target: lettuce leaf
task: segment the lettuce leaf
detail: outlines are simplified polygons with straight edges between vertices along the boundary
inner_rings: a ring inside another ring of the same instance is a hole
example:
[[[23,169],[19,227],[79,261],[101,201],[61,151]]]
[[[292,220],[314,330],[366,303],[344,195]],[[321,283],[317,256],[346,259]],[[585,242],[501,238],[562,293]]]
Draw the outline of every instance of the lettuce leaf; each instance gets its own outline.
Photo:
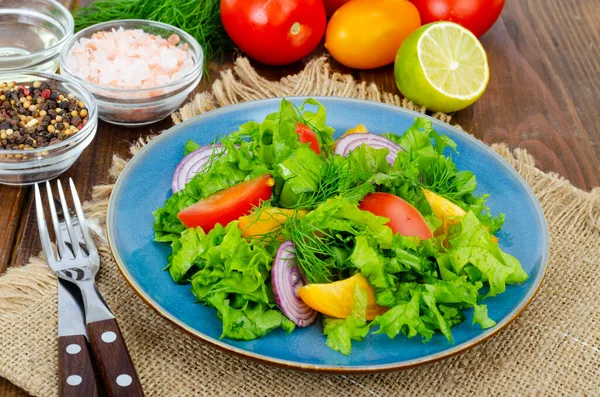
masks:
[[[300,147],[277,166],[278,174],[285,180],[279,202],[284,207],[302,207],[302,204],[313,194],[317,191],[322,169],[325,165],[323,158],[307,147]]]
[[[196,260],[197,271],[191,276],[192,292],[200,301],[208,301],[213,295],[222,293],[231,294],[239,294],[246,300],[275,306],[270,283],[266,282],[269,277],[273,256],[258,239],[245,240],[242,236],[236,220],[224,228],[219,225],[209,232],[198,248],[199,256]]]
[[[191,282],[191,291],[199,301],[215,308],[224,325],[221,337],[248,340],[263,336],[279,326],[290,333],[294,328],[294,324],[277,309],[270,282],[270,272],[273,259],[273,250],[258,239],[245,240],[242,236],[236,220],[225,227],[218,224],[206,235],[200,227],[187,229],[181,233],[181,238],[173,245],[174,251],[170,258],[168,269],[175,282]]]
[[[215,295],[208,299],[208,303],[217,309],[217,316],[222,321],[223,325],[222,333],[220,339],[224,337],[239,340],[253,340],[263,336],[275,329],[282,328],[288,333],[292,332],[296,325],[279,311],[271,309],[265,304],[247,302],[242,308],[236,309],[231,307],[229,298],[228,300],[225,294],[220,293]]]
[[[380,255],[377,249],[377,246],[372,239],[364,235],[356,236],[354,249],[349,259],[353,266],[359,270],[367,279],[374,289],[377,303],[382,306],[392,306],[395,301],[394,293],[396,288],[393,278],[385,271],[386,267],[385,258]]]
[[[388,173],[390,166],[385,157],[389,154],[389,149],[377,149],[363,144],[348,154],[348,160],[351,174],[361,176],[366,180],[373,175],[379,173]]]
[[[326,344],[331,348],[345,355],[350,355],[352,347],[352,340],[357,341],[362,341],[369,331],[370,327],[366,320],[367,300],[367,293],[357,284],[354,289],[352,308],[350,315],[345,319],[337,319],[326,316],[323,320],[323,332],[327,337]]]
[[[409,338],[418,334],[422,336],[424,341],[430,340],[436,330],[440,330],[449,342],[453,341],[451,327],[465,320],[461,309],[473,307],[475,311],[473,322],[478,324],[483,328],[488,328],[496,324],[487,316],[487,307],[477,303],[478,291],[482,287],[482,283],[471,283],[465,276],[448,281],[431,278],[426,278],[423,283],[401,283],[397,296],[397,303],[384,314],[375,318],[372,325],[379,325],[379,329],[374,333],[385,333],[388,337],[393,338],[401,332]]]
[[[497,244],[492,241],[490,232],[471,210],[460,220],[462,221],[451,228],[449,239],[450,249],[444,252],[439,253],[436,257],[439,266],[442,279],[449,280],[464,275],[475,276],[483,281],[488,283],[490,288],[487,296],[494,296],[505,291],[507,283],[519,283],[525,281],[528,276],[517,259],[510,255],[501,251]]]
[[[406,302],[402,302],[394,306],[384,314],[376,317],[372,323],[372,326],[379,326],[378,330],[373,333],[378,334],[384,333],[391,339],[395,338],[400,332],[410,338],[420,334],[425,340],[429,340],[433,336],[434,331],[428,328],[421,319],[420,310],[421,295],[419,291],[415,291],[410,300]]]
[[[167,267],[168,267],[171,276],[175,282],[179,283],[186,280],[186,276],[191,268],[200,258],[203,253],[205,248],[202,243],[202,239],[206,236],[201,227],[185,229],[181,235],[178,246],[174,250],[170,261]]]

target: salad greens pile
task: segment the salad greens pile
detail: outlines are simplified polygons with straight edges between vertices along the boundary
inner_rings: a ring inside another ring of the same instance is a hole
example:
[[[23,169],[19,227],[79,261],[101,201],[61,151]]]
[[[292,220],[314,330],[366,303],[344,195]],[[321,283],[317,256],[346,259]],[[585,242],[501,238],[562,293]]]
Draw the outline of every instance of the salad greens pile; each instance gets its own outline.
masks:
[[[323,329],[329,347],[349,355],[353,341],[361,341],[370,330],[393,338],[400,334],[429,340],[438,330],[452,343],[451,327],[466,320],[463,309],[474,308],[472,323],[486,329],[494,324],[482,299],[505,292],[506,285],[525,281],[528,277],[517,259],[501,250],[491,236],[502,227],[504,215],[493,217],[485,203],[487,195],[475,195],[476,179],[472,172],[457,169],[451,157],[442,153],[456,151],[456,145],[449,137],[439,135],[427,118],[418,119],[403,135],[383,134],[404,148],[391,166],[386,160],[388,149],[377,149],[363,144],[345,157],[333,154],[333,129],[327,126],[325,107],[310,98],[299,108],[284,99],[276,113],[268,115],[262,123],[251,121],[218,141],[227,149],[214,152],[204,169],[154,212],[155,241],[172,244],[167,268],[176,283],[191,283],[191,291],[199,301],[215,309],[224,326],[221,337],[250,340],[260,337],[277,328],[292,332],[295,326],[278,308],[270,281],[270,272],[275,254],[282,239],[292,240],[296,248],[298,267],[309,283],[326,283],[347,278],[357,273],[362,274],[373,288],[377,304],[390,309],[370,322],[366,320],[367,293],[357,287],[354,292],[351,316],[344,319],[323,317]],[[236,220],[204,232],[201,227],[187,229],[176,216],[181,210],[224,189],[264,174],[271,174],[275,181],[272,199],[255,208],[255,213],[270,207],[310,210],[304,217],[290,215],[280,231],[255,238],[244,238]],[[427,240],[394,234],[386,224],[389,220],[359,209],[358,204],[369,192],[388,192],[400,197],[420,211],[432,232],[442,224],[429,205],[422,188],[432,191],[462,208],[467,213],[445,232]],[[322,149],[320,155],[299,140],[295,125],[300,122],[307,125],[316,133]],[[183,155],[200,146],[189,141]]]

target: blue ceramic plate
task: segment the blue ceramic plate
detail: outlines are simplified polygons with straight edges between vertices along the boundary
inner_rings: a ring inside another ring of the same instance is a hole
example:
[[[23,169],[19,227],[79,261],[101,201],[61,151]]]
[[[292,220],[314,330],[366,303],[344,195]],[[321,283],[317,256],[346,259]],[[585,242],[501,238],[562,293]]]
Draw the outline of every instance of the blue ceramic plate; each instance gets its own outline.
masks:
[[[171,195],[171,178],[177,163],[181,160],[184,145],[190,138],[201,144],[209,144],[219,135],[235,131],[241,124],[250,120],[262,121],[266,115],[278,109],[280,99],[268,99],[222,108],[189,120],[165,132],[142,149],[127,166],[118,180],[110,201],[107,222],[111,247],[121,272],[140,297],[163,316],[193,335],[222,349],[269,363],[299,369],[340,372],[370,372],[405,368],[445,358],[474,346],[498,332],[510,322],[530,303],[543,278],[548,252],[548,236],[546,222],[538,201],[524,181],[513,168],[487,146],[463,132],[439,121],[433,120],[438,133],[449,135],[458,145],[459,154],[453,155],[458,168],[470,170],[476,174],[479,193],[490,193],[489,205],[494,213],[506,213],[506,225],[498,235],[502,249],[518,258],[530,277],[525,284],[508,286],[505,293],[486,300],[490,317],[497,322],[496,326],[485,331],[471,325],[471,312],[467,312],[467,321],[453,328],[454,344],[450,343],[439,333],[426,345],[417,337],[410,339],[400,336],[393,340],[384,335],[369,335],[363,343],[354,343],[352,354],[347,357],[326,347],[320,323],[304,329],[297,329],[289,335],[279,329],[256,341],[219,340],[222,323],[215,317],[215,310],[196,303],[188,285],[176,285],[164,269],[170,248],[153,241],[153,212]],[[360,123],[367,125],[370,131],[403,133],[422,114],[396,107],[372,102],[339,98],[322,97],[317,99],[326,106],[329,124],[339,133]],[[292,98],[293,103],[299,104],[306,98]]]

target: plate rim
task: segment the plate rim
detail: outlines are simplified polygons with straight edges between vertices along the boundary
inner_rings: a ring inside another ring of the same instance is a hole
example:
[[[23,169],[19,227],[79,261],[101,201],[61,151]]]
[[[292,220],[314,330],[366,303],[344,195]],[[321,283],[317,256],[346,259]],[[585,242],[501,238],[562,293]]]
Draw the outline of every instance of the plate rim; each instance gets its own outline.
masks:
[[[546,274],[549,255],[549,237],[547,221],[539,201],[530,187],[523,178],[507,161],[480,140],[466,132],[423,113],[409,109],[379,102],[352,98],[325,96],[284,96],[243,102],[222,107],[193,117],[168,129],[150,141],[131,158],[117,179],[109,199],[106,218],[106,224],[109,247],[120,273],[137,295],[151,308],[174,325],[190,335],[225,352],[234,354],[240,357],[288,369],[337,374],[366,374],[407,369],[442,360],[462,353],[480,344],[501,332],[527,308],[538,292]],[[194,329],[171,314],[147,294],[136,284],[115,247],[112,218],[117,194],[121,188],[127,175],[147,150],[178,130],[199,120],[217,115],[255,106],[257,104],[277,103],[282,99],[303,101],[310,98],[320,101],[349,102],[378,107],[418,117],[425,117],[431,120],[434,125],[449,128],[458,134],[462,134],[480,149],[492,155],[524,189],[534,201],[542,232],[543,255],[540,262],[541,270],[534,280],[534,284],[527,294],[502,321],[492,328],[483,332],[476,337],[441,352],[410,360],[387,364],[346,366],[303,363],[297,361],[275,358],[243,349],[221,341]]]

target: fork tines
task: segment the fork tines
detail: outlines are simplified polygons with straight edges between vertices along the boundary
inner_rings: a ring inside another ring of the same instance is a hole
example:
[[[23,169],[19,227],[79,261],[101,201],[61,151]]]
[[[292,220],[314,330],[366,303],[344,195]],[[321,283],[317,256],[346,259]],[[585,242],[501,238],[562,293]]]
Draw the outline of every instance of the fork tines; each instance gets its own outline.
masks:
[[[58,212],[56,207],[51,184],[47,181],[46,186],[48,205],[54,231],[57,250],[57,255],[54,254],[45,216],[39,185],[35,184],[35,197],[37,221],[43,250],[46,257],[51,268],[66,257],[75,258],[93,252],[97,252],[86,223],[82,207],[75,187],[72,179],[69,179],[70,188],[76,215],[72,216],[67,203],[61,182],[58,179],[56,183],[60,202],[60,209]],[[83,236],[83,241],[80,241],[79,235]],[[83,252],[82,247],[87,251]]]

